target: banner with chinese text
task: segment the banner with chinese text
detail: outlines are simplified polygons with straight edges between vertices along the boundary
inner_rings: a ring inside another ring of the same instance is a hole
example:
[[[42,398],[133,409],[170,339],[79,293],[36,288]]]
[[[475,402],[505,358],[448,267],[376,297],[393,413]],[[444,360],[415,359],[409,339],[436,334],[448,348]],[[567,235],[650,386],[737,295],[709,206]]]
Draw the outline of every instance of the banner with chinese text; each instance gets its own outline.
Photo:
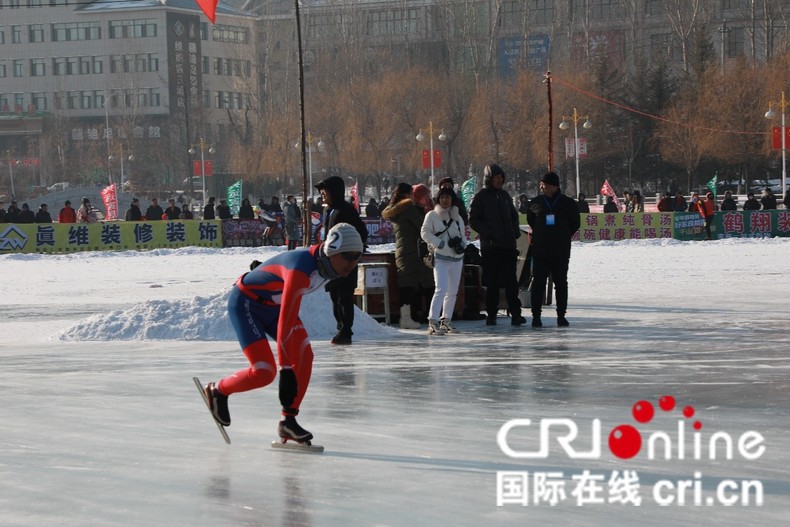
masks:
[[[573,239],[588,242],[611,240],[671,238],[673,237],[673,224],[672,213],[599,213],[581,214],[581,227]]]

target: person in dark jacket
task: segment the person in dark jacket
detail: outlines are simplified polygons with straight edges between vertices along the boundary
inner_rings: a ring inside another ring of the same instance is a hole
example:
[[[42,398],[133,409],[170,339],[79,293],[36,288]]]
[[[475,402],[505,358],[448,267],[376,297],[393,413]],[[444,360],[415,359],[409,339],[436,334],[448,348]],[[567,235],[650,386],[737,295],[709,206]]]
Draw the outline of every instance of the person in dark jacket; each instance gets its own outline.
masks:
[[[607,196],[606,201],[603,208],[603,213],[615,213],[619,212],[613,196]]]
[[[786,209],[790,210],[790,190],[787,190],[784,197],[783,202],[784,205]]]
[[[747,199],[744,203],[743,208],[744,211],[751,210],[760,210],[761,205],[756,199],[753,192],[749,192],[747,195]]]
[[[245,198],[242,202],[238,212],[238,219],[245,219],[250,220],[255,219],[255,213],[252,207],[249,199]]]
[[[569,326],[566,316],[568,297],[568,287],[567,276],[573,236],[580,226],[580,217],[577,205],[573,199],[566,196],[559,189],[560,184],[558,175],[552,171],[543,176],[540,185],[542,194],[531,200],[527,220],[532,229],[532,250],[533,282],[531,291],[532,327],[542,327],[541,314],[547,279],[551,275],[555,284],[556,298],[557,325],[562,327]]]
[[[168,202],[168,207],[163,214],[166,219],[171,221],[180,219],[181,210],[176,204],[175,199],[171,198]]]
[[[17,200],[12,200],[10,205],[5,215],[4,220],[5,223],[19,223],[18,219],[21,211],[17,205]]]
[[[673,200],[671,196],[670,192],[666,191],[663,196],[658,203],[657,208],[659,212],[673,212]]]
[[[577,206],[579,213],[590,213],[589,203],[586,201],[586,195],[583,193],[579,193],[578,199]]]
[[[518,198],[519,202],[518,203],[518,208],[517,210],[519,214],[526,214],[528,210],[529,200],[528,196],[525,194],[520,194]]]
[[[139,207],[139,202],[138,198],[133,198],[130,206],[125,213],[125,221],[142,221],[142,213]]]
[[[737,210],[737,203],[732,196],[730,191],[726,191],[725,196],[721,204],[720,209],[722,211],[733,211]]]
[[[35,215],[29,208],[28,204],[24,203],[20,212],[17,217],[16,223],[23,224],[30,224],[35,223]]]
[[[499,290],[504,287],[512,325],[520,325],[527,322],[521,314],[521,306],[518,296],[518,287],[516,273],[517,253],[516,240],[521,234],[517,212],[510,196],[503,188],[505,173],[499,165],[492,164],[484,168],[484,186],[473,198],[470,208],[470,227],[479,234],[482,259],[483,282],[487,289],[485,301],[487,314],[486,325],[495,325],[499,302]]]
[[[6,212],[4,206],[4,204],[1,200],[0,203],[0,223],[4,223],[5,221],[5,216]]]
[[[344,199],[345,187],[342,177],[332,176],[316,184],[315,188],[319,190],[326,208],[324,219],[324,240],[331,228],[339,223],[347,223],[353,226],[360,235],[362,242],[366,247],[367,235],[367,230],[354,206]],[[326,289],[330,294],[333,305],[333,313],[337,323],[338,332],[331,340],[332,344],[341,345],[350,345],[352,341],[355,302],[353,293],[358,281],[358,271],[356,266],[348,276],[336,279],[326,285]]]
[[[215,219],[215,197],[210,197],[208,201],[203,210],[203,220],[211,220]]]
[[[46,204],[41,204],[38,210],[35,215],[35,223],[52,223],[52,219],[50,214],[48,211]]]
[[[148,221],[156,221],[161,220],[164,213],[156,198],[151,199],[151,205],[147,209],[145,216]]]
[[[223,220],[232,219],[232,215],[230,211],[230,207],[227,204],[225,199],[221,199],[220,204],[216,206],[216,211],[218,219]]]
[[[673,212],[685,212],[688,206],[687,202],[682,193],[678,191],[674,199],[673,204]]]
[[[777,199],[776,197],[770,188],[766,188],[760,201],[762,205],[762,210],[773,210],[777,209]]]
[[[366,218],[371,219],[376,219],[380,218],[379,206],[374,198],[370,198],[368,203],[365,208],[365,214]]]
[[[179,219],[183,219],[190,220],[194,219],[194,215],[192,211],[191,212],[190,204],[186,203],[182,205],[182,208],[181,213],[179,217]]]

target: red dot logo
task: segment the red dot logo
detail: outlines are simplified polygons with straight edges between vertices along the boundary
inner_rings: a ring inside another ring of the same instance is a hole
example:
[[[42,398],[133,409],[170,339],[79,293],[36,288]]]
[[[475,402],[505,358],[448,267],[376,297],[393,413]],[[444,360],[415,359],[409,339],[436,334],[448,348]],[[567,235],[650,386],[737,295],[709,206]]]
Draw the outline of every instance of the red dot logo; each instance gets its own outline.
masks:
[[[659,406],[663,411],[668,412],[674,409],[676,402],[674,397],[670,396],[662,396],[659,400]]]
[[[647,401],[643,400],[636,402],[632,408],[632,414],[635,420],[640,423],[647,423],[653,419],[654,413],[654,408],[652,404]]]
[[[687,406],[683,408],[683,414],[686,418],[690,418],[694,416],[695,412],[694,408],[691,406]]]
[[[611,431],[608,440],[609,447],[612,453],[619,458],[624,459],[630,459],[637,455],[641,448],[642,440],[640,432],[631,425],[619,425]]]

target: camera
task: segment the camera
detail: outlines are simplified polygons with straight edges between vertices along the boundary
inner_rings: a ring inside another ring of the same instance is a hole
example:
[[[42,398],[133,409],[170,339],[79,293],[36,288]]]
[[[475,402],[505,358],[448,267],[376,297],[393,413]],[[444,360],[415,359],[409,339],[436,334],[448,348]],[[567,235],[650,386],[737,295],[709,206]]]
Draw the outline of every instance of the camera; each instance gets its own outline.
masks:
[[[463,254],[465,251],[461,237],[452,237],[448,243],[449,247],[453,248],[457,254]]]

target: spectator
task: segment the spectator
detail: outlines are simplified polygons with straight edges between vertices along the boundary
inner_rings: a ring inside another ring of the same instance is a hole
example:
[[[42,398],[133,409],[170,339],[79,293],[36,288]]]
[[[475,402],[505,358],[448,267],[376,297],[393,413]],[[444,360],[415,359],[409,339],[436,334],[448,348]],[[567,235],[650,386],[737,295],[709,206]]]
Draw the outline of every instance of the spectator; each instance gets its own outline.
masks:
[[[148,221],[157,221],[162,219],[164,212],[158,202],[157,198],[151,199],[151,205],[147,209],[145,216]]]
[[[516,273],[517,255],[516,240],[521,234],[518,215],[511,198],[503,188],[505,173],[499,165],[492,164],[484,168],[484,187],[477,192],[472,201],[470,209],[470,226],[479,234],[482,259],[483,283],[487,287],[485,302],[487,314],[486,325],[495,325],[499,303],[499,290],[504,287],[512,325],[520,325],[526,322],[521,313]]]
[[[34,213],[29,209],[28,203],[23,203],[22,208],[17,218],[16,223],[23,224],[31,224],[36,222],[36,217]]]
[[[226,203],[226,199],[221,199],[220,204],[216,206],[216,212],[219,220],[225,220],[232,219],[232,215],[229,207]]]
[[[95,210],[92,206],[89,199],[86,197],[82,197],[82,204],[77,211],[76,215],[77,223],[98,223],[98,217]]]
[[[251,220],[255,219],[255,214],[252,207],[249,199],[244,198],[239,209],[238,214],[239,219]]]
[[[379,205],[379,214],[382,218],[383,216],[383,211],[389,206],[390,202],[390,198],[385,196],[386,197],[383,197]]]
[[[721,204],[720,210],[725,211],[733,211],[737,210],[737,203],[733,197],[730,191],[726,191],[725,196]]]
[[[760,201],[762,205],[762,210],[773,210],[777,209],[777,199],[776,197],[770,188],[766,188]]]
[[[421,316],[423,300],[433,296],[434,286],[433,273],[421,260],[419,250],[420,231],[424,221],[423,209],[414,203],[413,187],[406,183],[400,183],[396,185],[388,207],[382,212],[382,217],[392,223],[396,241],[395,259],[396,263],[400,305],[400,327],[404,329],[420,329],[420,320],[427,317]]]
[[[181,213],[179,217],[179,219],[186,220],[190,220],[194,219],[194,216],[192,211],[191,210],[190,204],[186,203],[184,203],[182,207]]]
[[[633,212],[644,212],[644,199],[639,190],[635,190],[632,195],[633,208]]]
[[[632,195],[628,190],[624,191],[624,209],[626,213],[630,213],[634,212],[634,203],[632,199]]]
[[[678,191],[675,196],[673,203],[673,209],[671,209],[675,212],[685,212],[687,209],[687,202],[682,193]]]
[[[269,212],[269,205],[265,203],[264,199],[261,197],[258,202],[258,206],[260,211]]]
[[[353,205],[344,200],[345,186],[342,178],[338,176],[331,176],[318,183],[315,187],[319,190],[327,208],[324,220],[324,239],[328,241],[327,236],[330,229],[340,223],[348,223],[357,230],[364,246],[367,240],[367,229]],[[341,345],[351,345],[352,341],[355,302],[353,293],[358,281],[358,273],[356,265],[353,270],[345,277],[334,280],[326,286],[333,304],[333,313],[337,323],[337,333],[331,340],[332,344]]]
[[[76,223],[76,212],[71,206],[71,202],[68,200],[66,200],[63,208],[61,208],[58,214],[58,223],[67,224]]]
[[[787,190],[784,197],[783,202],[785,209],[790,210],[790,190]]]
[[[210,197],[208,201],[203,210],[203,220],[215,220],[215,197]]]
[[[0,203],[0,223],[4,223],[5,221],[5,216],[6,212],[4,206],[4,204],[1,200]]]
[[[454,199],[453,200],[453,206],[457,207],[459,214],[463,221],[465,225],[468,224],[468,213],[465,205],[463,201],[459,195],[453,192]],[[449,177],[445,177],[440,180],[439,185],[439,189],[445,188],[449,188],[450,190],[454,190],[454,183],[453,179]]]
[[[12,200],[10,205],[5,215],[4,221],[7,223],[17,223],[19,215],[21,212],[17,205],[17,200]]]
[[[176,204],[175,199],[171,198],[168,201],[168,208],[164,211],[163,215],[163,219],[167,220],[172,221],[180,219],[181,210]]]
[[[577,203],[578,213],[589,213],[590,211],[589,205],[586,199],[586,195],[583,193],[579,193],[578,197],[579,199]]]
[[[753,192],[749,192],[747,195],[747,199],[743,205],[743,211],[752,210],[760,210],[761,204],[756,199]]]
[[[316,212],[320,215],[323,216],[323,198],[319,196],[320,197],[317,197],[314,204],[312,205],[311,212]]]
[[[456,198],[454,191],[447,187],[441,187],[437,196],[437,204],[432,211],[425,215],[420,234],[423,240],[430,246],[434,256],[433,278],[436,285],[429,309],[429,335],[439,335],[458,332],[452,321],[461,276],[463,271],[463,261],[466,244],[464,224],[457,207],[453,204]]]
[[[700,201],[698,204],[700,215],[705,219],[705,224],[706,240],[712,240],[711,225],[714,218],[717,206],[714,196],[712,192],[707,192],[705,201]]]
[[[518,206],[517,210],[519,214],[526,214],[528,210],[529,203],[529,199],[527,195],[522,193],[518,198]]]
[[[35,223],[52,223],[52,219],[46,204],[41,204],[39,209],[35,215]]]
[[[688,211],[691,212],[699,212],[699,204],[700,200],[699,195],[697,192],[693,192],[688,206]]]
[[[299,244],[299,226],[301,218],[301,212],[296,201],[296,198],[292,195],[287,195],[284,212],[285,220],[285,230],[287,242],[287,250],[295,250]]]
[[[527,220],[532,229],[532,250],[533,282],[531,290],[532,327],[542,327],[541,315],[547,280],[550,274],[555,285],[556,301],[557,325],[561,327],[569,326],[566,316],[568,300],[568,286],[567,277],[571,248],[571,239],[580,226],[580,216],[572,199],[562,194],[559,188],[559,177],[555,172],[549,172],[542,177],[540,188],[542,193],[531,201]],[[638,198],[633,198],[636,205]]]
[[[139,206],[139,200],[135,196],[132,201],[129,207],[125,213],[125,221],[142,221],[142,213]]]
[[[617,213],[618,211],[617,205],[614,201],[614,196],[606,196],[606,202],[603,208],[603,213]]]
[[[271,202],[268,208],[268,212],[272,214],[277,213],[283,213],[283,210],[280,205],[280,201],[278,197],[277,196],[273,196],[271,200]]]
[[[670,192],[666,191],[657,206],[658,212],[669,212],[673,211],[673,201]]]
[[[366,218],[371,219],[378,219],[380,216],[378,204],[377,204],[375,198],[371,198],[365,208],[365,214]]]

